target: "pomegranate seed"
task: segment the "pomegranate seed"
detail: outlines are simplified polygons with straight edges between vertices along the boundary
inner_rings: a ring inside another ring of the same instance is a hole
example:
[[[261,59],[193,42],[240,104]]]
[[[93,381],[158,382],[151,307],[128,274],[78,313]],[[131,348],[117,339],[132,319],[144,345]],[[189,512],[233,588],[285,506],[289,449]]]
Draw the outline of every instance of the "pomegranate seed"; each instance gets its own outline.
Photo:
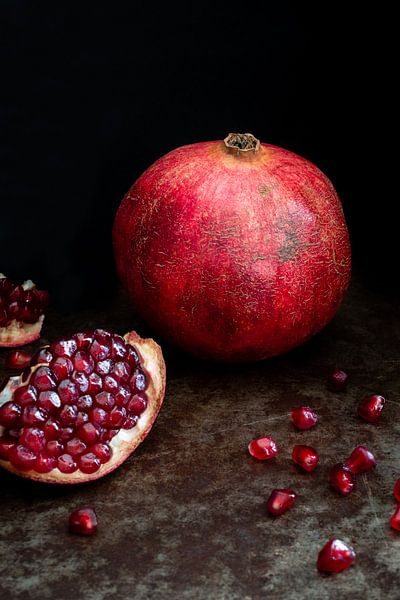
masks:
[[[140,415],[144,412],[147,407],[147,398],[145,394],[144,393],[142,394],[138,394],[134,396],[133,397],[130,401],[128,405],[128,411],[134,415]]]
[[[48,305],[50,300],[48,292],[44,290],[40,290],[36,288],[35,288],[31,290],[31,295],[32,293],[34,297],[33,301],[41,308],[46,308]]]
[[[255,458],[259,460],[267,460],[273,458],[277,454],[278,450],[277,446],[274,440],[270,436],[266,436],[261,438],[255,439],[250,442],[248,446],[248,450],[251,455]]]
[[[77,350],[77,342],[73,339],[67,339],[63,340],[60,340],[51,344],[50,348],[53,355],[57,356],[72,357]]]
[[[16,441],[10,438],[4,437],[0,437],[0,458],[8,460],[9,458],[9,454],[12,448],[16,445]]]
[[[37,458],[37,454],[31,450],[21,445],[16,445],[10,449],[9,456],[9,460],[13,466],[21,470],[29,470],[33,468],[35,464]]]
[[[89,452],[80,456],[78,460],[80,469],[83,473],[90,474],[96,472],[100,468],[101,464],[100,459],[93,452]]]
[[[119,385],[116,379],[110,375],[106,375],[104,379],[104,390],[107,392],[115,393],[118,391]]]
[[[266,504],[268,512],[274,516],[279,516],[283,514],[293,506],[296,498],[295,492],[289,489],[274,489],[271,493],[268,500]]]
[[[313,427],[317,423],[318,419],[317,415],[313,409],[307,406],[301,406],[296,408],[292,409],[291,420],[294,425],[297,429],[303,430],[307,430]]]
[[[44,453],[41,453],[36,460],[34,470],[40,473],[47,473],[51,471],[57,467],[58,462],[55,456],[48,455]]]
[[[110,346],[112,341],[112,335],[109,331],[99,328],[95,330],[93,335],[94,339],[103,344],[107,346]]]
[[[78,408],[82,410],[86,410],[92,406],[93,402],[93,401],[90,395],[83,395],[78,398],[77,403]]]
[[[45,449],[46,454],[49,455],[56,457],[60,456],[64,451],[64,445],[62,444],[57,440],[52,440],[47,442]]]
[[[131,370],[128,364],[124,362],[118,362],[116,363],[115,363],[111,371],[115,378],[120,382],[126,383],[128,381],[131,374]]]
[[[53,440],[57,438],[60,432],[60,427],[58,421],[55,420],[51,418],[50,419],[49,418],[44,426],[44,431],[46,439],[51,440]]]
[[[110,441],[118,434],[120,430],[118,429],[105,429],[102,434],[101,436],[101,440],[102,442],[106,442]]]
[[[330,476],[330,484],[332,488],[341,494],[345,496],[349,494],[353,491],[354,483],[354,479],[353,475],[349,469],[342,464],[337,464],[331,469]]]
[[[73,437],[75,432],[73,427],[62,427],[60,431],[59,436],[60,442],[64,443],[68,441]]]
[[[69,517],[69,531],[73,533],[84,535],[91,535],[97,532],[97,517],[94,509],[90,507],[83,507],[72,512]]]
[[[89,421],[89,417],[86,412],[79,411],[75,423],[75,427],[77,428],[86,423]]]
[[[136,415],[130,415],[125,421],[122,427],[124,429],[131,429],[136,426],[137,423],[139,419],[140,418]]]
[[[61,400],[59,396],[56,392],[52,391],[46,391],[40,393],[37,403],[38,406],[46,411],[50,414],[55,414],[61,407]]]
[[[98,394],[95,396],[96,405],[105,410],[110,410],[112,409],[115,403],[113,396],[110,393],[106,392],[102,392]]]
[[[65,446],[66,452],[71,455],[71,456],[76,457],[80,455],[85,451],[87,447],[85,443],[78,438],[73,438],[67,442]]]
[[[75,384],[80,394],[84,394],[88,390],[89,386],[89,381],[87,376],[83,373],[76,371],[74,371],[71,377],[71,379]]]
[[[138,352],[137,351],[134,347],[128,347],[127,349],[127,353],[125,359],[128,363],[130,367],[134,369],[138,365],[140,361]]]
[[[108,427],[115,428],[121,427],[124,423],[126,419],[127,415],[126,410],[122,407],[114,407],[108,416],[106,423]]]
[[[354,475],[370,470],[376,466],[376,461],[375,457],[371,451],[367,448],[363,446],[357,446],[353,451],[349,458],[344,462],[344,466]]]
[[[359,416],[364,420],[371,423],[376,423],[379,419],[383,410],[385,403],[385,398],[377,394],[366,397],[359,405],[357,411]]]
[[[53,356],[49,349],[49,348],[46,347],[41,349],[36,353],[34,354],[31,360],[31,365],[44,364],[50,364],[53,358]]]
[[[395,484],[393,492],[395,497],[396,501],[400,503],[400,479],[398,479]]]
[[[73,365],[75,370],[89,375],[93,372],[94,368],[94,362],[92,357],[88,353],[83,351],[78,351],[74,357],[73,361]]]
[[[114,397],[115,399],[115,404],[118,406],[125,406],[131,398],[132,394],[130,390],[126,385],[122,384],[120,384],[119,389],[115,395]]]
[[[319,458],[317,453],[312,447],[304,445],[295,445],[293,449],[292,456],[293,461],[299,466],[306,471],[310,472],[314,470],[318,464]]]
[[[93,340],[93,336],[91,333],[85,332],[76,333],[73,337],[77,344],[77,346],[79,350],[85,350],[89,347]]]
[[[355,552],[353,548],[341,540],[337,539],[332,539],[326,543],[319,553],[317,563],[318,570],[323,572],[338,573],[350,567],[356,558]]]
[[[58,417],[60,421],[61,425],[66,426],[74,424],[77,418],[78,410],[76,406],[74,405],[64,405]]]
[[[97,428],[93,424],[89,422],[80,427],[77,431],[78,437],[89,446],[94,444],[98,441],[99,437],[99,433]]]
[[[26,352],[22,351],[12,351],[8,356],[6,362],[6,367],[10,369],[23,369],[29,366],[32,358],[30,354]]]
[[[127,352],[126,345],[123,339],[119,336],[113,335],[110,348],[110,357],[114,360],[124,359]]]
[[[96,373],[92,373],[89,377],[89,387],[88,392],[91,394],[95,394],[101,391],[103,386],[101,377],[97,374]]]
[[[23,428],[22,433],[19,440],[22,445],[27,448],[37,453],[41,451],[46,445],[46,440],[45,436],[44,431],[38,428]]]
[[[71,375],[73,371],[73,364],[70,358],[62,356],[59,356],[52,360],[50,364],[50,368],[52,369],[57,380],[59,382]]]
[[[65,379],[58,385],[58,392],[62,402],[67,404],[71,404],[77,401],[80,395],[79,391],[75,383],[69,379]]]
[[[54,390],[57,384],[56,380],[52,371],[49,367],[45,366],[41,366],[34,372],[31,378],[30,383],[39,391],[43,391]]]
[[[390,521],[390,526],[394,529],[398,531],[400,531],[400,503],[396,508],[394,514],[391,516]]]
[[[9,427],[14,425],[19,422],[21,414],[21,407],[17,404],[13,402],[5,402],[0,408],[0,424],[4,427]]]
[[[110,371],[112,365],[112,361],[110,359],[107,359],[100,361],[96,364],[95,369],[97,374],[101,376],[103,376],[107,375]]]
[[[344,391],[347,385],[348,377],[347,373],[342,370],[338,369],[334,369],[330,375],[328,381],[328,387],[331,391],[335,392],[339,392]]]
[[[44,423],[47,419],[47,415],[46,411],[35,405],[28,405],[23,409],[22,416],[22,424],[26,426],[31,426],[40,425]]]
[[[72,456],[68,454],[63,454],[58,457],[58,459],[57,464],[58,468],[62,473],[66,473],[66,474],[75,472],[76,471],[78,467]]]
[[[22,407],[35,403],[37,399],[37,392],[35,388],[31,385],[26,385],[17,388],[14,392],[13,398],[15,402],[19,404]]]
[[[110,349],[108,346],[101,343],[95,339],[92,343],[89,350],[90,354],[96,362],[97,361],[101,361],[107,358],[110,353]]]
[[[95,407],[89,411],[89,417],[92,422],[96,424],[101,425],[105,424],[107,419],[107,413],[104,409],[97,407]]]
[[[144,391],[146,387],[147,383],[145,374],[139,369],[136,369],[136,370],[133,377],[131,378],[130,382],[132,386],[133,387],[138,391]]]
[[[102,464],[106,463],[111,458],[112,452],[112,451],[108,444],[102,443],[97,443],[90,448],[90,451],[96,455],[99,459]]]

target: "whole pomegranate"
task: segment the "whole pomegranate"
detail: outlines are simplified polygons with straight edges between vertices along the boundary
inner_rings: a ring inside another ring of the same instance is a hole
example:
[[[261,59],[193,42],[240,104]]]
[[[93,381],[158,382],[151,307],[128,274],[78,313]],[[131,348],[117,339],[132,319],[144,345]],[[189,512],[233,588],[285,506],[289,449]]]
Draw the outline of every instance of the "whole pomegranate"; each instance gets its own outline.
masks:
[[[350,243],[340,201],[330,181],[310,162],[282,148],[260,143],[252,134],[229,134],[225,140],[199,143],[178,148],[158,160],[141,175],[125,196],[114,219],[113,238],[117,270],[140,315],[167,339],[202,357],[231,361],[262,359],[285,352],[305,341],[327,324],[338,310],[350,279]]]

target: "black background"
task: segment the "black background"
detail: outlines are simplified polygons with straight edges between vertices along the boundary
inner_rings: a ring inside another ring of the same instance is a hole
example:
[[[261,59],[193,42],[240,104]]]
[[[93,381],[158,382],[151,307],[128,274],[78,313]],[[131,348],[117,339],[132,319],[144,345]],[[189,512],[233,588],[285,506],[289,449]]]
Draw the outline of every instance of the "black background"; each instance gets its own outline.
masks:
[[[250,131],[263,141],[286,147],[312,160],[330,177],[341,196],[352,237],[355,270],[373,287],[392,293],[397,287],[397,225],[395,211],[397,190],[391,184],[392,164],[385,136],[393,130],[391,50],[387,47],[387,25],[391,18],[381,7],[353,9],[334,3],[277,2],[156,4],[149,2],[111,3],[50,3],[1,0],[1,161],[0,270],[15,278],[30,277],[51,291],[54,303],[65,310],[104,301],[117,290],[110,235],[113,218],[122,196],[139,174],[157,158],[178,145],[225,137],[229,131]]]

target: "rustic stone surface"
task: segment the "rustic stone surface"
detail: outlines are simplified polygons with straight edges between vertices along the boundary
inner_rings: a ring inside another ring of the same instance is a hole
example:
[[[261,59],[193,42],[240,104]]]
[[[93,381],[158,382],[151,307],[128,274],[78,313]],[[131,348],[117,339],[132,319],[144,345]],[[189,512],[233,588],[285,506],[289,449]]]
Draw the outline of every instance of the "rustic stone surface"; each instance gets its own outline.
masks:
[[[0,472],[0,556],[1,560],[0,595],[3,599],[30,600],[90,600],[166,598],[199,599],[252,599],[265,598],[321,600],[332,598],[399,598],[400,574],[398,563],[400,535],[390,530],[388,520],[394,508],[392,492],[394,481],[400,476],[399,365],[400,321],[391,303],[354,284],[338,316],[326,330],[297,351],[267,362],[242,366],[207,364],[165,347],[168,373],[167,397],[155,427],[137,452],[119,470],[99,481],[77,487],[52,487],[21,480],[5,472]],[[123,297],[106,311],[83,312],[71,318],[49,313],[44,328],[45,340],[91,326],[110,327],[121,333],[137,325]],[[353,495],[343,499],[328,488],[327,479],[330,465],[344,459],[357,444],[365,444],[377,454],[377,470],[359,477]],[[335,576],[321,576],[314,567],[319,549],[334,535],[354,545],[358,558],[351,570]],[[97,536],[83,539],[66,531],[69,511],[86,504],[95,506],[100,521]],[[359,398],[376,391],[389,399],[380,424],[372,425],[359,421],[355,411]],[[276,520],[266,515],[265,502],[274,487],[291,487],[299,494],[296,506]],[[268,462],[257,462],[245,451],[249,439],[266,433],[272,435],[281,448],[278,458]],[[320,466],[312,473],[301,472],[290,462],[291,449],[296,442],[311,445],[321,453]],[[304,403],[313,406],[321,416],[318,426],[307,432],[295,432],[288,419],[291,407]],[[350,373],[348,391],[337,395],[326,390],[325,377],[334,364]],[[4,374],[4,351],[0,352],[0,372]]]

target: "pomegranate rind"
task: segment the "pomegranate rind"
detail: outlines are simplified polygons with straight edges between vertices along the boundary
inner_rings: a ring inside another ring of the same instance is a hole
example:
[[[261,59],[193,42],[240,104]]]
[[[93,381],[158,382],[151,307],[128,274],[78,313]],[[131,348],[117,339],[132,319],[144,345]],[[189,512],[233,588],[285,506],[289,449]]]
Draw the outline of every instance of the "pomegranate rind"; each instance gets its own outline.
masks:
[[[134,345],[139,354],[143,369],[149,374],[149,383],[146,393],[149,399],[148,407],[141,416],[137,424],[133,429],[127,430],[121,429],[117,435],[109,442],[113,452],[110,461],[101,465],[96,472],[89,474],[78,471],[68,474],[62,473],[57,467],[48,473],[39,473],[33,470],[21,471],[14,467],[9,461],[0,459],[0,466],[10,472],[22,477],[41,482],[53,484],[78,484],[98,479],[110,473],[123,463],[148,435],[160,410],[164,399],[166,382],[166,367],[161,348],[152,338],[143,339],[135,332],[130,332],[124,336],[125,341]],[[15,389],[20,385],[26,385],[32,374],[42,365],[38,364],[33,367],[28,378],[22,374],[16,377],[11,377],[5,387],[0,394],[0,406],[11,400]],[[5,429],[0,425],[0,437]]]

